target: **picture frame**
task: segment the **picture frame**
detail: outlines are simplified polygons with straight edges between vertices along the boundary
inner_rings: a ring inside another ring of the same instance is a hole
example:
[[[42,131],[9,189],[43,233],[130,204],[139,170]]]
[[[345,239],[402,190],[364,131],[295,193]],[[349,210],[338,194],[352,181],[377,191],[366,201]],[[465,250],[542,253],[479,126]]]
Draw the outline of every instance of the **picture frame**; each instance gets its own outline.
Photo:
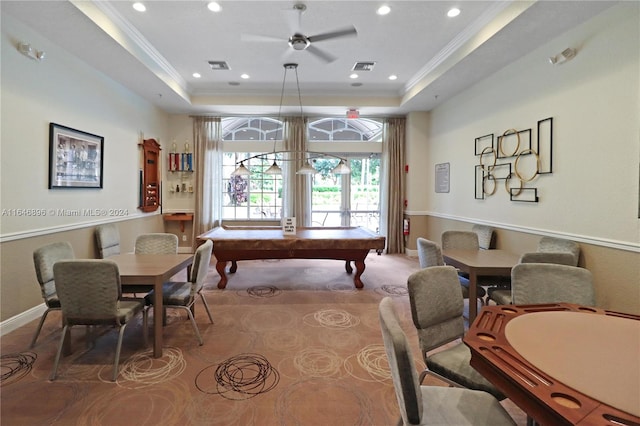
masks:
[[[51,122],[49,128],[49,189],[66,188],[103,188],[103,159],[104,137]]]
[[[441,163],[435,165],[435,193],[450,193],[450,163]]]

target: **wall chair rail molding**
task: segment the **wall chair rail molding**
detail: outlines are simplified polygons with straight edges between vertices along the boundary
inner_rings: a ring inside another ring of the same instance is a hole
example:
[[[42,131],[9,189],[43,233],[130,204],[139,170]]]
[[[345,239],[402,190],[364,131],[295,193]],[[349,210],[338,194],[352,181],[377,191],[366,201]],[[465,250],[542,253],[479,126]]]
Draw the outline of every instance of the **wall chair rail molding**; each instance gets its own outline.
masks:
[[[474,155],[479,159],[474,171],[475,199],[482,200],[497,194],[499,187],[503,186],[511,201],[535,203],[539,202],[538,188],[534,186],[538,176],[553,173],[553,117],[548,117],[537,122],[535,144],[532,139],[532,128],[520,130],[512,128],[506,130],[497,136],[493,133],[475,138],[474,143]]]

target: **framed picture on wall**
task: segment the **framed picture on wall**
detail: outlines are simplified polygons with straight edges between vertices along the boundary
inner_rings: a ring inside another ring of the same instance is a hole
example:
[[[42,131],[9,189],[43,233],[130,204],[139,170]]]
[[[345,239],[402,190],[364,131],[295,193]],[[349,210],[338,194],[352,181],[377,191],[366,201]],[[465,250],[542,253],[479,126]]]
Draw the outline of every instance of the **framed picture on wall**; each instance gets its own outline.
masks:
[[[49,189],[62,188],[103,188],[103,153],[104,137],[78,130],[55,123],[50,123],[49,134]]]

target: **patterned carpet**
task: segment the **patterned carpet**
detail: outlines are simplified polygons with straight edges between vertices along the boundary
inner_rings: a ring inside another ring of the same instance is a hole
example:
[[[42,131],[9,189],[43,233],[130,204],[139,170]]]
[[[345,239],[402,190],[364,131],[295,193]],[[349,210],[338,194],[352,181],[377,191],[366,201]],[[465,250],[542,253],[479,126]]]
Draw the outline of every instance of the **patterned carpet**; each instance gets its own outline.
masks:
[[[164,356],[158,360],[151,357],[151,347],[143,348],[141,336],[142,318],[126,328],[117,383],[110,382],[117,331],[105,328],[93,347],[86,347],[84,328],[77,327],[72,330],[73,353],[61,361],[58,378],[54,383],[48,380],[60,334],[60,315],[51,313],[33,350],[26,350],[37,325],[36,320],[2,338],[1,424],[10,425],[284,425],[393,425],[397,423],[399,412],[379,327],[377,309],[379,301],[386,296],[394,297],[405,330],[413,346],[418,369],[423,367],[411,318],[406,287],[406,278],[418,268],[417,259],[400,255],[381,255],[369,254],[362,279],[366,288],[356,291],[342,261],[319,260],[244,261],[238,263],[238,272],[230,275],[226,290],[217,289],[218,276],[214,266],[210,268],[205,292],[215,323],[210,324],[200,301],[196,305],[196,319],[205,343],[200,347],[184,312],[169,310],[164,336]],[[524,414],[507,400],[503,403],[519,424],[525,424]],[[424,384],[443,385],[435,379],[427,378]]]

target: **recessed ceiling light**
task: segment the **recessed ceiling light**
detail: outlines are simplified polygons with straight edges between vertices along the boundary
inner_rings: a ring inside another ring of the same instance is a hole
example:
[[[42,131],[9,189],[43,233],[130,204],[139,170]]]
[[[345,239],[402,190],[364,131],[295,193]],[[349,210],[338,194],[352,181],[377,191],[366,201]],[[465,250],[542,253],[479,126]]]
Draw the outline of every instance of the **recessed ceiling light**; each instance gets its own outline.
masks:
[[[243,79],[249,79],[250,77],[249,75],[245,73],[246,74],[242,74],[240,77]]]
[[[217,12],[221,11],[221,5],[216,2],[210,2],[207,4],[207,8],[213,12]]]
[[[397,75],[393,74],[389,76],[388,79],[391,80],[395,80],[397,79]]]
[[[193,73],[192,76],[195,78],[201,78],[201,74],[200,74],[196,72],[197,73]]]
[[[390,13],[391,8],[389,6],[385,5],[379,7],[376,12],[379,15],[385,15],[389,13]]]
[[[358,78],[358,74],[354,73],[349,76],[352,79],[356,79]]]
[[[144,4],[140,2],[136,2],[131,6],[137,11],[142,12],[146,11],[146,8]]]
[[[450,17],[455,17],[459,15],[461,11],[457,8],[452,8],[447,12],[447,16]]]

